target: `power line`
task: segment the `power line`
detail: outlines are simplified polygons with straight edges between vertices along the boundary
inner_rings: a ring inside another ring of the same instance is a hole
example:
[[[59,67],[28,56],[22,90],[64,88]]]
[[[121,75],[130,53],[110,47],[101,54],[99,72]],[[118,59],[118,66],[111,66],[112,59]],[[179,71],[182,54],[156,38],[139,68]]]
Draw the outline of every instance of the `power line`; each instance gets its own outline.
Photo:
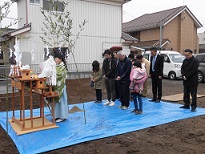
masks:
[[[134,19],[135,17],[127,12],[126,11],[122,11]]]
[[[14,20],[18,20],[16,18],[8,17],[3,17],[5,18]]]

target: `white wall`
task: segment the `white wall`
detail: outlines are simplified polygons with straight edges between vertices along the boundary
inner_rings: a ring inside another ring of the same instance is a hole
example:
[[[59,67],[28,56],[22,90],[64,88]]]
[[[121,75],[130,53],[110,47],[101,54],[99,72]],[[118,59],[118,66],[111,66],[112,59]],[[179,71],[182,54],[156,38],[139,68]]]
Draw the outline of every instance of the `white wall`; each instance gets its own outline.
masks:
[[[19,29],[21,27],[23,27],[26,22],[26,1],[28,0],[19,0],[17,4],[18,20],[19,18],[18,24]]]
[[[87,23],[83,32],[81,33],[80,38],[77,42],[76,47],[74,52],[76,59],[78,63],[92,63],[93,60],[98,60],[102,63],[102,52],[106,49],[112,46],[121,45],[122,17],[121,6],[108,5],[99,3],[89,2],[78,0],[69,0],[69,9],[74,22],[73,29],[74,36],[78,31],[78,25],[85,19]],[[22,35],[30,38],[28,38],[20,41],[20,46],[22,51],[26,52],[30,52],[34,45],[36,56],[35,54],[35,59],[32,63],[38,63],[42,60],[43,54],[43,50],[44,46],[39,37],[41,33],[41,29],[43,20],[43,16],[41,14],[39,9],[42,5],[35,5],[29,4],[28,10],[29,14],[28,23],[32,22],[31,32]],[[73,61],[72,57],[68,60],[72,63]]]
[[[90,62],[96,59],[102,61],[102,54],[103,50],[109,48],[114,45],[119,45],[121,40],[121,28],[122,24],[121,17],[121,7],[102,4],[89,2],[85,2],[76,0],[72,0],[70,3],[70,8],[69,8],[74,21],[74,27],[78,27],[78,24],[82,22],[84,19],[88,21],[83,32],[82,32],[80,40],[77,42],[75,51],[78,62]],[[78,28],[74,28],[74,33],[78,32]]]

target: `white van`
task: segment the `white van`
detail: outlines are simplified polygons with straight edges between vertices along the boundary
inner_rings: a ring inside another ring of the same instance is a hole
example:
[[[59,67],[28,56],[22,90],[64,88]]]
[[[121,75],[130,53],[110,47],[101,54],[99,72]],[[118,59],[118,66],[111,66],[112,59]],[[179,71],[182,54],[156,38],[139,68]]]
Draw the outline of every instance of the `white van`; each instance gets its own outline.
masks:
[[[158,51],[159,54],[164,57],[164,64],[163,75],[166,77],[171,78],[169,79],[173,80],[177,78],[181,78],[182,74],[181,76],[181,69],[182,63],[184,59],[184,58],[179,52],[175,51],[160,51],[160,52]],[[144,52],[143,56],[150,61],[151,61],[151,52],[149,51],[145,51],[147,52]]]

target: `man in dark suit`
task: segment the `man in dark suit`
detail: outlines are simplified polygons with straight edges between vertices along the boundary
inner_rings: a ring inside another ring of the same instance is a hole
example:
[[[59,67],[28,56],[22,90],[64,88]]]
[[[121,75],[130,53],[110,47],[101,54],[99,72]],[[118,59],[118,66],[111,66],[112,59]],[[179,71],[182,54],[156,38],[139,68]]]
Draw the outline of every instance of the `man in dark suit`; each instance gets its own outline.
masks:
[[[157,49],[156,47],[152,47],[151,50],[151,61],[150,70],[150,74],[152,81],[152,87],[153,99],[149,101],[154,102],[160,103],[159,102],[161,101],[162,93],[162,84],[163,70],[164,60],[163,56],[161,56],[157,53]]]
[[[120,80],[121,96],[120,100],[121,102],[121,106],[118,107],[124,109],[122,110],[127,110],[130,104],[129,105],[130,97],[129,87],[130,83],[130,76],[132,65],[131,61],[128,59],[123,51],[120,51],[117,53],[119,60],[117,68],[117,78],[116,78],[119,82]]]
[[[190,109],[190,93],[192,97],[191,111],[193,112],[196,110],[197,104],[197,96],[198,78],[198,71],[199,63],[197,59],[192,55],[192,51],[190,49],[186,49],[184,52],[185,58],[182,65],[181,71],[183,79],[184,91],[184,96],[183,100],[185,104],[179,108]]]

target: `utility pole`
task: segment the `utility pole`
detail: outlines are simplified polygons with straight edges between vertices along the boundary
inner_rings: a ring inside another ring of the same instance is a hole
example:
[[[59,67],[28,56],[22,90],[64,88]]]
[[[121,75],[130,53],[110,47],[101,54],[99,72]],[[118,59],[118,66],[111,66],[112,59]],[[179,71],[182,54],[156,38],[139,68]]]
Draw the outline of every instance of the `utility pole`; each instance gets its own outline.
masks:
[[[161,22],[159,26],[160,26],[160,38],[159,43],[160,45],[159,44],[160,50],[161,51],[162,46],[163,32],[163,23]]]

